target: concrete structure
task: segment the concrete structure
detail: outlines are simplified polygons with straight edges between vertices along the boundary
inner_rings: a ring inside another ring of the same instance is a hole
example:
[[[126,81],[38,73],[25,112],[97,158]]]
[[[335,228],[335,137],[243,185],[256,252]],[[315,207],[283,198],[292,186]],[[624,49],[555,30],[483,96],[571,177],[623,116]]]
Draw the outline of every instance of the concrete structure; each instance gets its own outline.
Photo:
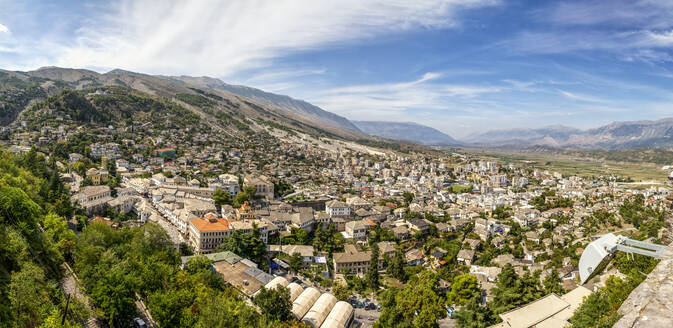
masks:
[[[504,322],[491,326],[495,328],[521,328],[538,327],[543,328],[550,327],[557,327],[561,328],[570,325],[568,321],[572,316],[574,312],[581,304],[584,297],[590,295],[591,291],[584,287],[580,286],[561,297],[553,293],[528,304],[522,306],[499,315]]]
[[[351,210],[349,206],[344,202],[336,200],[328,201],[325,205],[325,210],[327,214],[331,217],[336,216],[350,216],[351,212]]]
[[[191,219],[189,223],[189,242],[194,248],[194,252],[197,254],[209,253],[216,249],[225,239],[231,235],[230,220],[219,218],[212,214],[208,214],[207,217]]]
[[[673,300],[673,249],[670,244],[660,255],[661,260],[643,282],[633,290],[626,300],[622,304],[618,311],[624,316],[612,327],[615,328],[649,327],[658,328],[664,328],[673,327],[673,311],[671,311],[671,300]]]
[[[315,288],[309,287],[302,292],[293,302],[291,313],[300,321],[320,296],[320,292]]]
[[[297,298],[303,291],[303,289],[299,284],[295,283],[291,283],[286,286],[290,292],[290,301],[293,302],[297,299]]]
[[[302,322],[314,328],[320,327],[325,319],[326,318],[337,301],[336,297],[328,293],[323,293],[317,300],[309,310],[305,316],[303,317]]]
[[[108,201],[112,200],[110,188],[107,186],[87,186],[82,188],[79,192],[71,197],[71,202],[77,202],[85,211],[88,216],[98,213],[102,213],[107,205]]]
[[[342,301],[338,301],[334,306],[323,323],[320,327],[323,328],[344,328],[349,327],[353,320],[354,314],[353,307],[349,303]]]
[[[594,269],[598,267],[602,261],[617,251],[621,251],[633,254],[633,253],[652,257],[659,258],[663,251],[668,247],[661,245],[647,243],[608,233],[602,236],[598,239],[590,243],[583,252],[579,262],[580,281],[583,285],[590,277]]]
[[[257,177],[249,176],[244,178],[244,186],[252,186],[256,188],[256,195],[264,197],[267,200],[274,200],[274,184],[270,181],[268,177],[262,175]]]

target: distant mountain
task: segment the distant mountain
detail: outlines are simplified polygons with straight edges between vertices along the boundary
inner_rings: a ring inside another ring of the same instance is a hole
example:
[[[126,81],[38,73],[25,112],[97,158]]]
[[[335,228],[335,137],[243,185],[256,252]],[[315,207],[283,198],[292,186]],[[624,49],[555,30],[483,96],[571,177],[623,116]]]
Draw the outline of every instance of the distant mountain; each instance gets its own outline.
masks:
[[[469,143],[484,145],[496,145],[500,146],[507,145],[519,145],[523,146],[538,145],[553,146],[558,147],[563,142],[567,140],[572,134],[581,132],[581,130],[561,125],[552,125],[539,128],[531,129],[526,129],[522,128],[516,129],[491,130],[486,132],[473,134],[462,140]]]
[[[533,146],[545,146],[565,148],[592,149],[605,149],[656,148],[668,148],[673,147],[673,117],[651,121],[635,121],[615,122],[598,128],[583,130],[558,125],[545,127],[537,129],[521,129],[495,130],[472,135],[463,141],[480,146],[522,148]]]
[[[309,120],[334,127],[347,130],[354,132],[361,132],[351,121],[341,116],[324,110],[319,107],[302,100],[298,100],[285,95],[279,95],[254,88],[240,85],[232,85],[215,78],[205,77],[174,76],[169,78],[185,82],[194,85],[227,91],[233,94],[245,97],[270,104],[293,112]]]
[[[407,141],[427,145],[436,145],[441,144],[456,145],[461,143],[448,135],[434,128],[411,122],[395,122],[373,121],[352,121],[364,133],[389,139]]]

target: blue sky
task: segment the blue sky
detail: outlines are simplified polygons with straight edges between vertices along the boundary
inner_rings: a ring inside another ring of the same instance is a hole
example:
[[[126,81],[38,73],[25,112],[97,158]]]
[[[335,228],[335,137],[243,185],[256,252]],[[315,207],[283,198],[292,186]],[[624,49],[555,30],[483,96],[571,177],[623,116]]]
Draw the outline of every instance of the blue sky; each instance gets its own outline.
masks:
[[[413,121],[435,127],[458,138],[484,130],[561,124],[588,129],[614,121],[655,119],[673,116],[673,1],[535,1],[457,0],[374,1],[354,0],[330,1],[142,1],[123,0],[114,2],[46,1],[0,1],[0,68],[16,70],[30,70],[49,65],[93,69],[102,73],[116,67],[150,74],[212,76],[229,83],[243,84],[305,100],[353,120]]]

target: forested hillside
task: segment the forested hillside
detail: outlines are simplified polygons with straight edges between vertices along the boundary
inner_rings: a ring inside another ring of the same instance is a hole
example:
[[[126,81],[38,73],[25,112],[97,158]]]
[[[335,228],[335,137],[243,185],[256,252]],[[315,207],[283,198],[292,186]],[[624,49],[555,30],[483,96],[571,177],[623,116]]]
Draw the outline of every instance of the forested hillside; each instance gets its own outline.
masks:
[[[55,163],[33,150],[22,156],[14,156],[0,149],[0,327],[79,327],[91,314],[113,327],[129,327],[137,312],[135,301],[139,299],[145,302],[159,327],[304,327],[301,323],[289,318],[289,309],[280,315],[262,307],[263,315],[246,303],[236,290],[229,286],[210,268],[210,261],[204,257],[196,257],[187,263],[184,270],[180,269],[180,258],[169,238],[160,226],[150,223],[141,227],[114,229],[103,223],[85,225],[86,220],[80,221],[78,234],[69,228],[64,217],[78,217],[81,210],[70,205],[68,189],[61,183]],[[60,325],[67,298],[60,286],[65,273],[63,267],[64,261],[69,263],[79,277],[83,288],[95,309],[92,314],[77,298],[70,298],[65,325]],[[264,294],[270,304],[278,304],[290,296],[271,291]]]
[[[44,157],[32,151],[22,157],[14,157],[0,149],[0,327],[61,327],[53,324],[60,323],[62,311],[65,307],[65,296],[58,286],[63,274],[61,266],[64,259],[70,259],[75,245],[75,234],[67,228],[66,223],[60,215],[68,215],[72,212],[66,190],[58,178],[54,163],[47,162]],[[76,301],[72,299],[66,322],[66,327],[73,326],[87,315],[86,310]]]

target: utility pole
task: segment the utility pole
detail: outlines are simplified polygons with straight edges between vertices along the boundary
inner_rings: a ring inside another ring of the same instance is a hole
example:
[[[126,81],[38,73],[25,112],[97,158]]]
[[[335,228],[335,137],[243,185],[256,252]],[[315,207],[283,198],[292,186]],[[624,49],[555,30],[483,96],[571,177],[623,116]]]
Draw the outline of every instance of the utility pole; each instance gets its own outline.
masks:
[[[66,304],[64,312],[62,318],[61,325],[63,326],[65,324],[65,320],[68,310],[69,305],[69,301],[71,296],[70,294],[67,294]]]

